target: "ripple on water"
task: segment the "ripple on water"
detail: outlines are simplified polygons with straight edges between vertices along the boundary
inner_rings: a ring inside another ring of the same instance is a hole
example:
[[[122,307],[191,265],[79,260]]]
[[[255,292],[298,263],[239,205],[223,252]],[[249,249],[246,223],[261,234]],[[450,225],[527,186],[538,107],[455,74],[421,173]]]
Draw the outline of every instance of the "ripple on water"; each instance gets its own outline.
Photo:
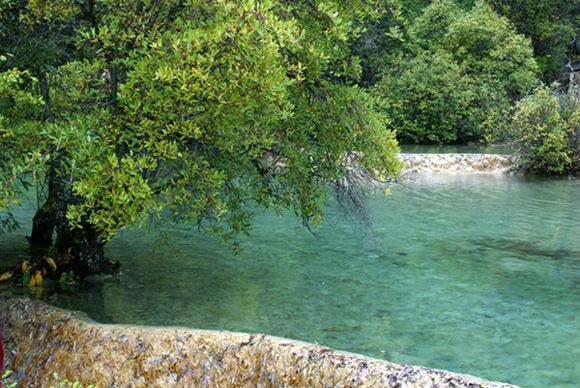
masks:
[[[403,363],[443,368],[528,387],[575,387],[580,377],[580,336],[576,335],[580,326],[580,239],[580,181],[543,179],[487,174],[414,174],[401,185],[392,187],[390,196],[375,194],[369,202],[374,230],[373,242],[360,226],[353,229],[346,219],[334,219],[314,235],[297,226],[298,222],[290,217],[282,219],[274,213],[257,213],[254,239],[246,241],[243,257],[233,257],[225,246],[215,245],[213,240],[194,234],[183,234],[177,244],[181,255],[175,256],[167,249],[151,254],[136,235],[127,233],[109,245],[109,256],[124,261],[124,273],[120,278],[85,286],[73,297],[58,294],[51,302],[62,307],[84,310],[99,321],[156,325],[181,325],[191,327],[265,333],[299,339]]]

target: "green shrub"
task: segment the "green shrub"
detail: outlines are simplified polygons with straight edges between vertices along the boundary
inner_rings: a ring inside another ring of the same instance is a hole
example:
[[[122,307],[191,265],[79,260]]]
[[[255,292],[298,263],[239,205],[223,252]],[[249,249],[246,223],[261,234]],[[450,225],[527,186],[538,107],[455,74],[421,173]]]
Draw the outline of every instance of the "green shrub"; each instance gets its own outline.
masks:
[[[495,141],[503,137],[506,120],[509,114],[510,104],[506,92],[497,79],[490,77],[472,77],[453,59],[452,55],[443,51],[433,53],[424,52],[414,56],[400,56],[393,67],[374,88],[374,92],[384,98],[386,102],[385,111],[391,120],[390,125],[392,130],[396,130],[398,140],[403,143],[459,143],[464,144],[469,142],[484,143]]]
[[[520,158],[521,167],[525,172],[548,175],[571,175],[580,173],[580,102],[573,97],[555,94],[555,87],[549,88],[544,86],[537,89],[534,94],[522,100],[516,105],[513,119],[512,144],[517,154]]]
[[[530,40],[523,35],[517,33],[507,20],[499,15],[484,1],[477,1],[469,12],[458,12],[449,26],[445,35],[441,42],[431,40],[430,44],[440,44],[445,50],[453,55],[455,60],[461,65],[466,73],[475,78],[486,78],[485,82],[489,80],[497,80],[497,86],[504,90],[508,96],[515,96],[524,94],[538,83],[536,76],[538,68],[533,56],[533,51]],[[450,0],[439,0],[443,3]]]

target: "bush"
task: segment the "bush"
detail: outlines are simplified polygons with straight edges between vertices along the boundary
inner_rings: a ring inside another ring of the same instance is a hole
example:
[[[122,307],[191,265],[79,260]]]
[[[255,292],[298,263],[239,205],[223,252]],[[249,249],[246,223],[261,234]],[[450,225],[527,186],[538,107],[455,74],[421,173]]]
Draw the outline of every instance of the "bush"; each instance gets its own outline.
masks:
[[[391,119],[390,125],[392,130],[396,130],[398,140],[403,143],[429,143],[450,144],[457,143],[464,144],[469,142],[482,143],[497,141],[504,136],[506,121],[511,106],[505,90],[494,77],[472,77],[453,59],[452,55],[443,51],[434,53],[424,52],[412,57],[400,56],[393,67],[374,88],[374,92],[386,100],[385,112]]]
[[[572,175],[580,173],[580,103],[578,99],[565,95],[558,95],[555,91],[556,86],[549,88],[544,86],[537,89],[534,94],[516,104],[513,120],[512,144],[520,160],[521,168],[526,172],[547,175]]]

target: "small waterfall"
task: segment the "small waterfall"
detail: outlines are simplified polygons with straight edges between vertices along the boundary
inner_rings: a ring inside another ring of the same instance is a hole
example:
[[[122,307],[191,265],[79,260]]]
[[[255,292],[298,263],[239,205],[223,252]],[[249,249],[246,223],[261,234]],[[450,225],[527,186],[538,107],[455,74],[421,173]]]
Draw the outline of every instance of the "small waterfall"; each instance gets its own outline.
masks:
[[[406,164],[405,172],[481,172],[501,174],[509,173],[515,171],[515,157],[508,155],[484,154],[397,154],[398,158]]]

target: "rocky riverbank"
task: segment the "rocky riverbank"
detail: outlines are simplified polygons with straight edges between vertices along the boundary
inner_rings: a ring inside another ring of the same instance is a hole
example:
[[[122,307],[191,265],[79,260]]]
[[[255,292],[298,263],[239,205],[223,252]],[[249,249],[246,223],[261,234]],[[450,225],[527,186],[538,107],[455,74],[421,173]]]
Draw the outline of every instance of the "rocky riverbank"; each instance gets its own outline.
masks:
[[[311,344],[263,335],[171,328],[160,328],[96,324],[77,314],[54,309],[39,303],[0,296],[0,327],[5,341],[7,368],[14,370],[21,387],[51,387],[57,383],[52,373],[57,372],[60,378],[81,382],[84,386],[94,384],[101,388],[113,387],[320,387],[477,388],[515,388],[510,385],[485,381],[470,376],[454,374],[446,371],[391,363],[342,352]]]

